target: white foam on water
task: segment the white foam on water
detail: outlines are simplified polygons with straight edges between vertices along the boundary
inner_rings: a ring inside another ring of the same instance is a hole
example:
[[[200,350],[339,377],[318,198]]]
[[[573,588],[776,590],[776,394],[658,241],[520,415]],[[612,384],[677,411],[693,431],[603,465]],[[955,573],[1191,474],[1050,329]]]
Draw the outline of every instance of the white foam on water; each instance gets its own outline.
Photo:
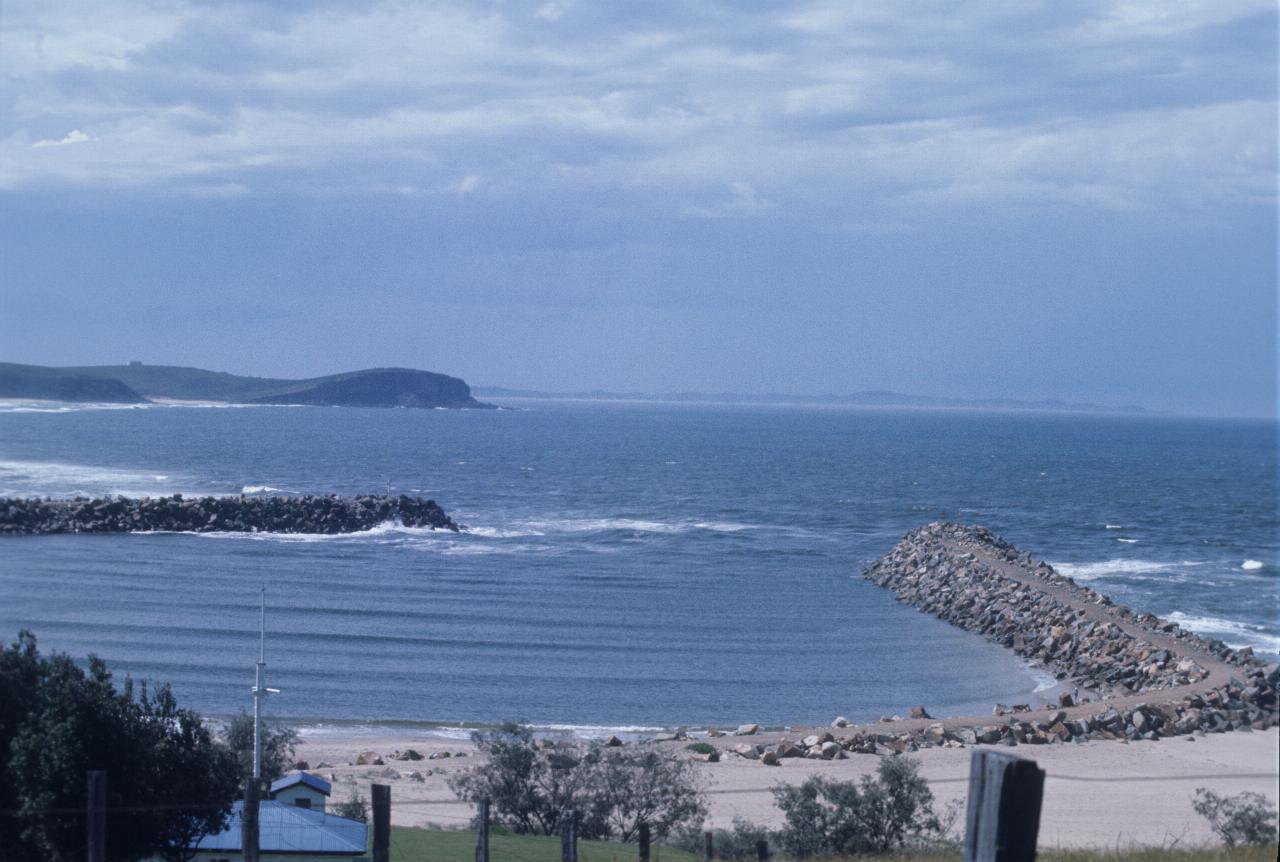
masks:
[[[1115,575],[1137,575],[1171,571],[1201,565],[1201,563],[1191,561],[1167,562],[1133,559],[1116,558],[1111,560],[1091,563],[1050,563],[1056,571],[1077,580],[1088,580]]]
[[[1121,543],[1132,544],[1136,544],[1140,540],[1128,538],[1117,538],[1117,541]]]
[[[532,535],[541,535],[554,532],[567,533],[587,533],[617,531],[656,533],[681,533],[696,530],[705,530],[713,532],[738,532],[757,528],[753,525],[730,522],[702,521],[688,521],[668,522],[629,518],[582,518],[554,520],[533,520],[520,523],[518,527],[535,531]]]
[[[1176,611],[1164,615],[1166,619],[1198,634],[1207,635],[1222,640],[1232,647],[1237,649],[1247,646],[1273,653],[1280,652],[1280,636],[1268,633],[1265,628],[1259,625],[1210,616],[1195,616]]]
[[[245,495],[283,493],[287,494],[296,493],[285,489],[267,485],[246,485],[241,488],[240,494]]]
[[[1264,562],[1258,560],[1248,559],[1241,564],[1240,569],[1247,571],[1254,571],[1262,569],[1266,566]]]
[[[260,531],[256,532],[248,531],[151,531],[135,532],[130,535],[152,535],[163,534],[186,535],[210,539],[226,539],[296,543],[341,542],[377,539],[385,542],[408,541],[430,537],[451,536],[455,534],[447,530],[434,530],[429,527],[407,527],[396,521],[386,521],[365,530],[337,533],[299,533]]]
[[[1118,530],[1125,528],[1121,525],[1109,524],[1105,524],[1104,527],[1107,530]]]
[[[116,494],[131,496],[155,496],[179,493],[198,495],[203,493],[180,487],[172,482],[170,475],[153,472],[73,463],[8,460],[0,460],[0,496],[30,497],[35,496],[65,497]]]

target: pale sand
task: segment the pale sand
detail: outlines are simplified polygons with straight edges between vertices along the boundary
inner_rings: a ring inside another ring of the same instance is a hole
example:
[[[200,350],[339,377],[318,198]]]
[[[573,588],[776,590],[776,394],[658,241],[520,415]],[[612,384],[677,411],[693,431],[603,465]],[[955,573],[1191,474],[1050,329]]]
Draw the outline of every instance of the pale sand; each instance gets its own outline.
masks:
[[[1100,742],[996,749],[1035,760],[1047,773],[1040,837],[1042,848],[1197,845],[1214,842],[1214,836],[1190,806],[1195,789],[1203,786],[1224,795],[1250,791],[1266,795],[1274,805],[1280,800],[1280,736],[1275,728],[1260,732],[1239,732],[1138,743]],[[355,786],[366,800],[372,780],[391,785],[393,824],[464,828],[472,815],[471,806],[457,801],[445,782],[449,775],[483,762],[470,743],[405,734],[396,736],[308,736],[297,754],[313,766],[312,771],[334,782],[333,801],[346,800]],[[881,759],[874,755],[852,755],[844,761],[784,760],[780,767],[769,767],[727,753],[721,763],[697,765],[707,784],[711,826],[729,826],[735,816],[774,827],[781,822],[769,789],[780,783],[799,783],[812,773],[844,780],[872,773]],[[936,748],[914,753],[937,799],[939,810],[953,800],[964,801],[971,750]],[[391,760],[389,754],[411,747],[422,753],[468,753],[468,757],[408,762]],[[350,766],[360,752],[371,750],[383,756],[389,766]],[[725,736],[712,742],[724,749],[743,739]],[[388,767],[403,775],[399,779],[379,776]],[[684,743],[662,743],[663,747],[680,752]],[[407,777],[415,770],[425,775],[422,783]],[[322,761],[333,764],[332,768],[313,768]],[[765,742],[777,734],[755,738]]]

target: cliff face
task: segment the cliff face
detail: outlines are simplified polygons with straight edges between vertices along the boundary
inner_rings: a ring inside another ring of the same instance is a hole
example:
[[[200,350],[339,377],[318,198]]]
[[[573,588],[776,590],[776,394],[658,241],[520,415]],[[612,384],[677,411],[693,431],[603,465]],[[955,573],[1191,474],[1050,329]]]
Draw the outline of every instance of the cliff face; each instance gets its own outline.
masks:
[[[470,387],[461,379],[424,371],[391,368],[363,371],[306,381],[279,391],[249,399],[249,403],[328,405],[337,404],[368,407],[389,406],[414,407],[481,408],[490,407],[471,397]]]

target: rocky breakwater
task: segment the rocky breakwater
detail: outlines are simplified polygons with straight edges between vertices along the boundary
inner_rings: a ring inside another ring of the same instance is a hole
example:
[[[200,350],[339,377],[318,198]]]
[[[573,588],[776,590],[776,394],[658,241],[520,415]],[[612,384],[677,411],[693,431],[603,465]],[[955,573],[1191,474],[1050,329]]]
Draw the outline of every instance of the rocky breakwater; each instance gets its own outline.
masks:
[[[903,733],[864,733],[849,741],[849,749],[913,750],[921,744],[1040,743],[1094,739],[1154,740],[1171,735],[1238,730],[1260,730],[1275,726],[1280,715],[1276,688],[1280,681],[1280,665],[1265,664],[1254,657],[1250,648],[1236,650],[1218,640],[1204,638],[1151,614],[1135,612],[1064,576],[981,527],[936,522],[909,532],[893,550],[868,568],[864,576],[896,592],[900,600],[967,630],[980,634],[1051,670],[1064,686],[1080,690],[1079,703],[1065,690],[1056,703],[1034,711],[1030,705],[995,706],[996,723],[950,721]]]
[[[117,496],[60,500],[29,498],[0,498],[0,535],[171,531],[184,532],[264,532],[306,534],[339,534],[367,530],[384,523],[396,523],[403,526],[458,531],[459,527],[436,502],[418,497],[308,495],[290,496],[211,496],[192,498],[177,496],[129,498]]]

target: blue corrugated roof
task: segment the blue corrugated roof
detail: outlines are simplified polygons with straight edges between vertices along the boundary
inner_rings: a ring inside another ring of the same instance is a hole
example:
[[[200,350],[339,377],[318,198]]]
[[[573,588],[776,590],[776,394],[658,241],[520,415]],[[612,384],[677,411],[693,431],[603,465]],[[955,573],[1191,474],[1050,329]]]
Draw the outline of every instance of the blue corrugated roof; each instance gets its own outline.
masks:
[[[273,800],[265,800],[260,803],[259,818],[259,850],[264,853],[323,853],[361,855],[367,851],[368,827],[362,822],[288,804]],[[223,832],[205,837],[197,845],[197,849],[204,851],[241,851],[241,819],[243,802],[236,801],[227,826]]]
[[[316,776],[303,772],[294,772],[273,782],[270,787],[270,793],[273,795],[281,790],[299,783],[304,784],[327,796],[332,792],[330,783]]]

